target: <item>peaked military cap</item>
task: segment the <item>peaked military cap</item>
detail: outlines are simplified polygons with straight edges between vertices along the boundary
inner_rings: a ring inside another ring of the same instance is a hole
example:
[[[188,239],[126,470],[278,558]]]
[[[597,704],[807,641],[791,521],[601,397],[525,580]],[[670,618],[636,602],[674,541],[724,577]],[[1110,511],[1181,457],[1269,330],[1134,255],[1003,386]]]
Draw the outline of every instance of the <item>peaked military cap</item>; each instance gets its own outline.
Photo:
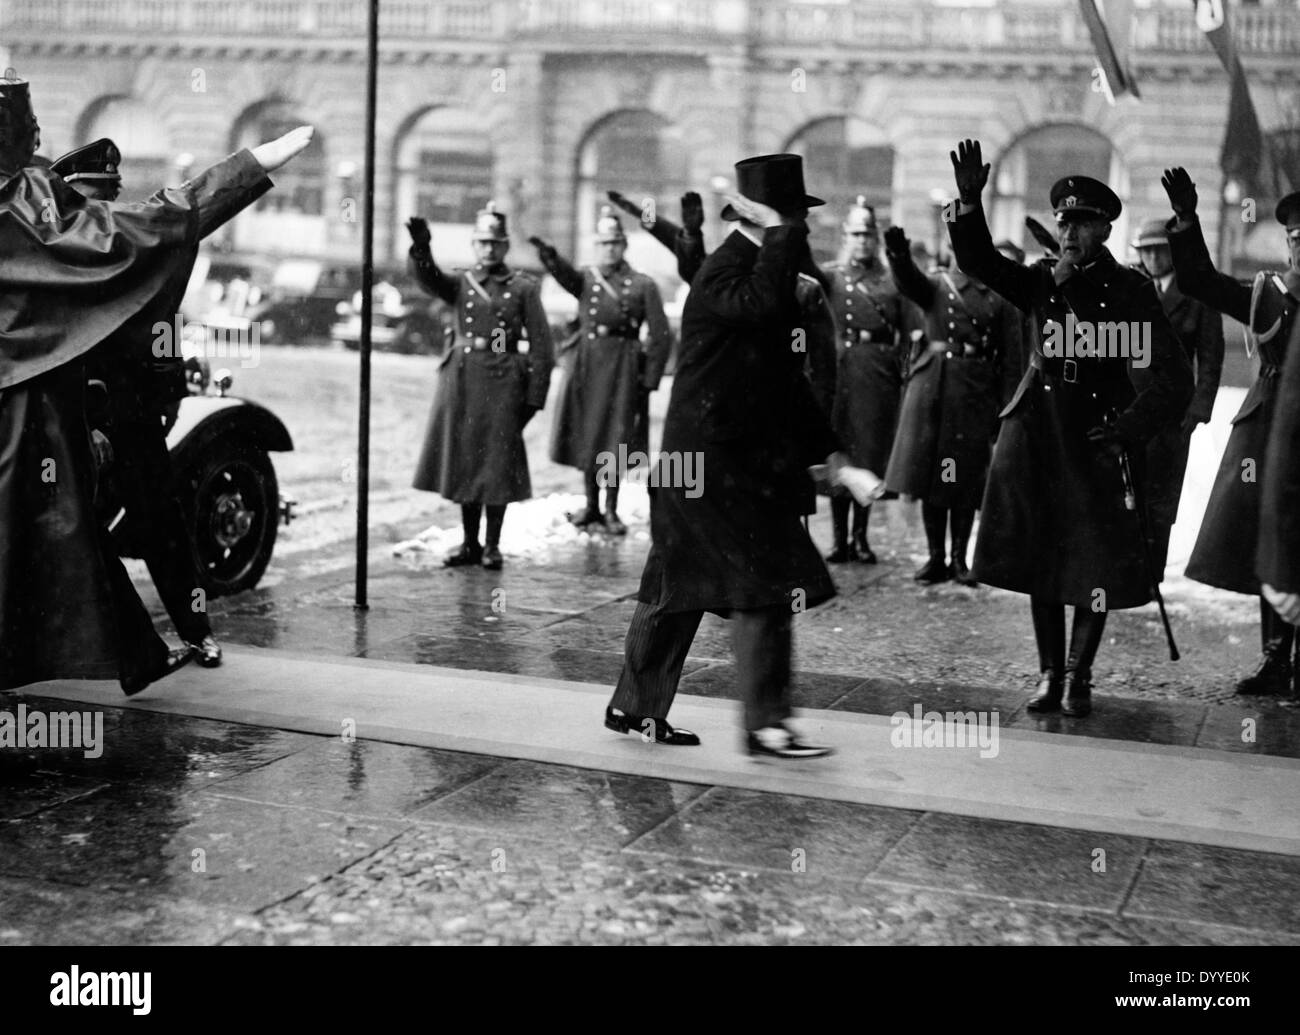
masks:
[[[1141,225],[1132,242],[1134,248],[1143,248],[1168,246],[1168,232],[1165,220],[1157,218],[1145,221]]]
[[[1278,203],[1275,214],[1278,221],[1288,227],[1294,223],[1300,223],[1300,191],[1296,191],[1282,198]]]
[[[597,219],[595,237],[597,242],[604,242],[627,241],[620,221],[610,205],[602,205]]]
[[[856,199],[854,205],[849,208],[842,228],[844,233],[863,233],[877,228],[877,220],[874,208],[866,203],[866,196],[859,194]]]
[[[121,155],[119,149],[111,139],[103,138],[68,152],[56,159],[50,166],[51,170],[70,183],[82,180],[121,180],[120,169]]]
[[[1082,212],[1097,216],[1113,222],[1122,212],[1122,203],[1116,194],[1105,184],[1090,177],[1076,175],[1063,178],[1055,183],[1050,192],[1050,199],[1054,213],[1058,215],[1070,212]]]
[[[477,212],[472,240],[508,241],[506,214],[496,211],[495,202],[488,201],[484,209]]]

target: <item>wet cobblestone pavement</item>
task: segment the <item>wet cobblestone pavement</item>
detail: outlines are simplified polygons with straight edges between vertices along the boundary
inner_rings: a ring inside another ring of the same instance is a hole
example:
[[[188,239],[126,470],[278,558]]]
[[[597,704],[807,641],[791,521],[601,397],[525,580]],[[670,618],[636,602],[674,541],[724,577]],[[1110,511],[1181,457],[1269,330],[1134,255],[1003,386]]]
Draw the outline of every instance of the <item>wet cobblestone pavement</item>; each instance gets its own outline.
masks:
[[[32,750],[0,753],[0,943],[214,944],[1295,944],[1300,941],[1300,858],[693,784],[379,742],[357,742],[128,709],[108,709],[104,755]],[[840,597],[796,621],[797,701],[803,707],[885,714],[912,707],[996,709],[1006,727],[1300,758],[1300,712],[1291,702],[1241,701],[1230,687],[1254,662],[1254,604],[1174,577],[1165,585],[1184,661],[1169,664],[1154,609],[1114,615],[1097,669],[1097,708],[1088,720],[1036,719],[1022,710],[1034,668],[1024,599],[987,588],[918,587],[911,579],[922,541],[914,506],[890,502],[877,508],[872,538],[881,563],[835,569]],[[441,551],[459,542],[457,530],[435,531],[373,560],[369,612],[355,611],[348,571],[295,579],[215,604],[216,634],[230,643],[606,684],[614,682],[646,548],[644,491],[624,494],[632,534],[621,540],[575,533],[562,519],[577,497],[550,497],[510,509],[501,572],[441,569]],[[683,693],[733,697],[727,623],[707,617],[686,668]],[[0,707],[60,708],[54,699],[3,695]],[[814,539],[829,540],[825,513],[812,521]],[[1242,718],[1256,719],[1256,738],[1242,741]]]

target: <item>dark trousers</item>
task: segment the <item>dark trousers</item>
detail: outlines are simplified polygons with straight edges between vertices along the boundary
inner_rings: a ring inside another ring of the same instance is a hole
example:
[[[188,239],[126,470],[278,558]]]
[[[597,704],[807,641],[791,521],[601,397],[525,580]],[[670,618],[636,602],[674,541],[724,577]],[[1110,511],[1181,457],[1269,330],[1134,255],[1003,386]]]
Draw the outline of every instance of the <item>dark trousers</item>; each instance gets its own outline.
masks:
[[[682,669],[704,611],[664,612],[658,606],[639,602],[630,624],[625,643],[625,663],[610,705],[629,715],[665,719],[678,689]],[[790,689],[792,646],[792,613],[784,604],[769,608],[731,612],[732,638],[736,662],[737,679],[745,712],[745,728],[751,731],[777,724],[791,716]]]
[[[110,439],[114,455],[112,477],[156,589],[178,635],[186,642],[197,643],[212,632],[205,604],[197,611],[195,591],[200,585],[183,511],[174,489],[173,474],[162,425],[157,419],[115,421]]]

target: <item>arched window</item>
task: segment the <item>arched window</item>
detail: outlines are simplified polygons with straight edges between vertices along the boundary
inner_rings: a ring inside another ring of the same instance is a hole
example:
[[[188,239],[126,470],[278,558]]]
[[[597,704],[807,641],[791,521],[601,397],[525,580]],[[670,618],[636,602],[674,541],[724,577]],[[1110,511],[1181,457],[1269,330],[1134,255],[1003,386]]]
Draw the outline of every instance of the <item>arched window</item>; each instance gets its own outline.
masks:
[[[810,243],[818,260],[832,259],[839,251],[841,226],[847,210],[859,195],[866,195],[867,203],[876,208],[878,218],[887,222],[893,191],[894,149],[881,129],[856,117],[832,117],[809,124],[792,137],[784,150],[803,156],[806,187],[809,193],[826,201],[826,205],[812,210],[809,215]]]
[[[177,180],[171,146],[165,131],[158,120],[141,101],[124,96],[100,99],[88,108],[80,121],[80,130],[77,136],[79,147],[105,137],[113,140],[121,152],[122,191],[120,200],[127,202],[143,200],[161,188],[175,185]]]
[[[418,215],[430,222],[436,240],[442,243],[441,258],[452,265],[459,263],[445,257],[447,247],[459,250],[461,260],[471,258],[468,235],[476,214],[493,196],[493,157],[490,137],[483,130],[481,120],[463,109],[442,107],[430,109],[412,119],[407,127],[398,134],[395,151],[394,240],[395,259],[404,256],[410,243],[403,225],[411,215]],[[497,199],[512,217],[507,199]],[[439,232],[445,229],[454,231],[450,234]]]
[[[323,135],[318,125],[310,144],[290,162],[275,172],[275,188],[262,196],[254,205],[257,212],[293,213],[309,216],[320,216],[324,213],[326,182],[328,173]],[[272,140],[299,126],[311,124],[313,120],[304,117],[292,106],[279,102],[269,102],[249,111],[237,124],[234,143],[235,149],[250,147]]]
[[[1025,228],[1025,216],[1032,216],[1051,231],[1055,232],[1055,220],[1050,201],[1050,189],[1056,181],[1071,174],[1088,176],[1104,182],[1123,200],[1128,196],[1128,173],[1118,153],[1106,137],[1092,128],[1080,125],[1055,124],[1036,128],[1019,137],[996,161],[991,180],[990,226],[994,240],[1011,239],[1033,255],[1040,250]],[[1115,221],[1107,245],[1118,262],[1125,262],[1128,255],[1129,208],[1126,203],[1119,219]]]
[[[595,223],[601,205],[607,203],[606,190],[617,190],[637,202],[649,196],[666,208],[667,218],[678,221],[677,204],[682,192],[702,186],[689,184],[689,158],[679,129],[652,111],[628,110],[609,115],[592,127],[579,146],[577,160],[574,251],[580,262],[590,261]],[[675,258],[646,234],[635,231],[635,218],[619,213],[629,237],[627,259],[632,265],[661,279],[675,276]]]

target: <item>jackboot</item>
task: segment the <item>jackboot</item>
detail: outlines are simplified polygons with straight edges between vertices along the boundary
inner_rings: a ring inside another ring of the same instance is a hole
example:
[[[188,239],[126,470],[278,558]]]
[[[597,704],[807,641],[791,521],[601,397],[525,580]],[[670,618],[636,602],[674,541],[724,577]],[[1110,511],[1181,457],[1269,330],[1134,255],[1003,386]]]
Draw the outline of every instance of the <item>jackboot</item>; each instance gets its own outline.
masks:
[[[584,476],[586,499],[586,507],[580,511],[568,513],[566,517],[572,524],[581,529],[585,529],[589,525],[602,523],[602,518],[599,506],[599,490],[596,471],[585,472]]]
[[[846,497],[838,497],[832,496],[830,502],[834,540],[833,550],[824,558],[830,563],[846,563],[851,559],[848,544],[848,533],[849,511],[852,501]]]
[[[617,486],[610,486],[605,489],[605,496],[606,504],[604,518],[604,527],[611,535],[622,536],[628,532],[624,523],[617,516],[617,506],[619,490]]]
[[[854,527],[849,549],[851,559],[863,564],[876,564],[878,560],[868,543],[867,532],[871,508],[860,506],[855,501],[853,505],[854,521]]]
[[[1291,661],[1292,647],[1295,641],[1294,628],[1277,614],[1261,596],[1261,636],[1263,660],[1256,672],[1238,682],[1234,691],[1240,695],[1271,695],[1284,696],[1291,692],[1294,671]]]
[[[1060,709],[1063,691],[1063,672],[1065,665],[1065,643],[1064,606],[1031,598],[1031,613],[1040,665],[1040,679],[1036,694],[1027,704],[1027,711],[1039,713],[1054,712]]]
[[[1104,632],[1107,616],[1107,612],[1093,612],[1086,608],[1076,606],[1074,615],[1069,656],[1066,663],[1065,696],[1062,708],[1063,714],[1074,717],[1084,717],[1091,712],[1091,669]]]
[[[968,543],[973,525],[975,510],[970,508],[955,508],[950,511],[951,553],[951,573],[954,580],[963,585],[974,586],[979,584],[972,578],[966,559]]]
[[[952,574],[945,561],[945,537],[947,521],[947,510],[922,502],[922,516],[930,559],[915,573],[914,580],[926,584],[935,584],[948,581]]]

